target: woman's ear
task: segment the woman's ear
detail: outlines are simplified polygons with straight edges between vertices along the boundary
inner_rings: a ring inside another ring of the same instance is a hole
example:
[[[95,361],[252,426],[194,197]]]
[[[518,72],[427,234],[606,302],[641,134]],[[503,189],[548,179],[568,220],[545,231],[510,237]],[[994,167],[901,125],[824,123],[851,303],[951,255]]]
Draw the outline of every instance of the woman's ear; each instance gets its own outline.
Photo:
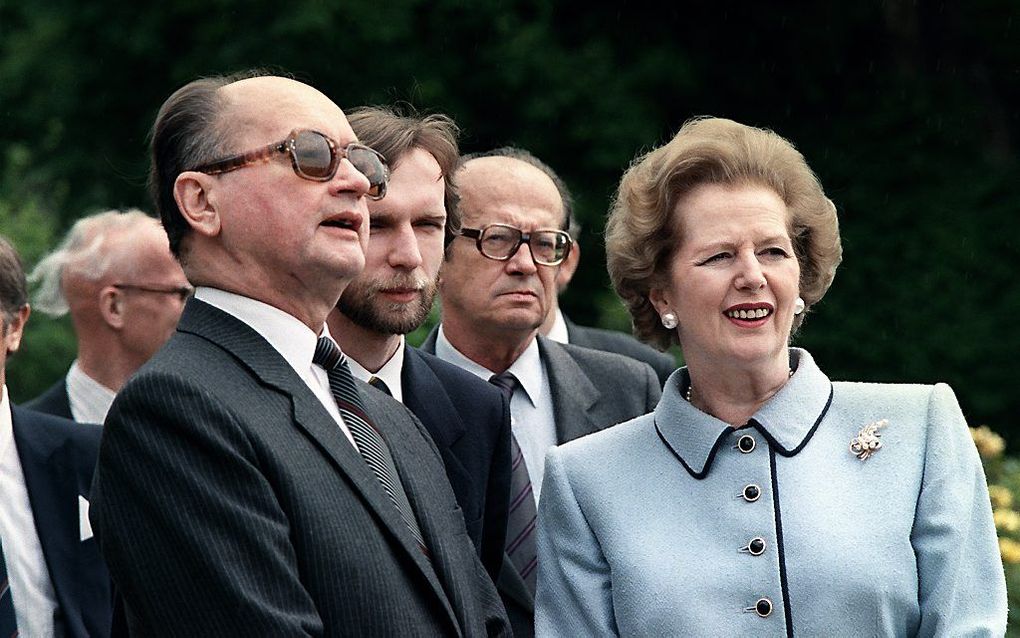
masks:
[[[665,313],[674,311],[668,300],[664,291],[660,288],[656,287],[652,287],[649,291],[648,298],[651,303],[660,316]]]
[[[216,177],[195,171],[186,171],[177,176],[174,185],[174,198],[183,217],[197,234],[209,237],[217,236],[220,232],[221,222],[216,204],[216,195],[215,190],[220,185]]]

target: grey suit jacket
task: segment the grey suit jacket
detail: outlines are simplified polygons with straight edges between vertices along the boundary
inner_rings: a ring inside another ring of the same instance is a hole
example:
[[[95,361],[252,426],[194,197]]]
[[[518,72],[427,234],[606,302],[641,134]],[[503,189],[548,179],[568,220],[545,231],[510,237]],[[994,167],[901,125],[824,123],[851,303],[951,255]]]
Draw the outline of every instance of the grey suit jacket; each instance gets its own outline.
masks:
[[[577,325],[568,318],[564,316],[569,342],[574,345],[620,354],[649,364],[655,371],[660,381],[660,386],[664,386],[669,376],[678,367],[675,358],[669,353],[661,352],[650,346],[639,341],[629,334],[616,331]]]
[[[648,364],[624,356],[557,342],[538,336],[540,354],[548,375],[556,423],[557,443],[561,444],[650,412],[654,409],[661,395],[660,381]],[[534,599],[515,570],[506,561],[496,584],[508,612],[515,636],[533,636]],[[429,334],[421,349],[434,354],[438,327]]]
[[[366,384],[359,383],[369,416],[387,443],[432,557],[422,554],[374,475],[315,396],[276,350],[244,323],[194,298],[188,303],[175,336],[121,391],[108,416],[93,491],[91,515],[97,538],[123,599],[131,634],[151,636],[341,636],[466,636],[507,635],[506,619],[493,586],[472,547],[438,453],[422,426],[403,406]]]

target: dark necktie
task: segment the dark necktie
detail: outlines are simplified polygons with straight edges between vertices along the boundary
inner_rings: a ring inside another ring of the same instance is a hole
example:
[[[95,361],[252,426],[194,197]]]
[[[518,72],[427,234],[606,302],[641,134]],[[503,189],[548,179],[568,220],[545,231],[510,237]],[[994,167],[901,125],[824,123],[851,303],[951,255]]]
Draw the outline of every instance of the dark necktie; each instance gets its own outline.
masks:
[[[12,596],[10,591],[8,574],[2,548],[0,545],[0,637],[7,638],[13,638],[18,635],[17,623],[14,609]]]
[[[515,437],[511,434],[511,497],[509,507],[506,546],[506,553],[530,590],[534,595],[537,579],[537,549],[535,535],[537,512],[531,481],[523,455]],[[502,391],[508,402],[520,384],[519,380],[509,371],[490,377],[489,382],[495,385]]]
[[[425,555],[429,555],[419,526],[404,490],[387,444],[375,427],[366,411],[345,356],[331,339],[322,336],[317,343],[312,363],[319,365],[327,372],[330,388],[345,424],[350,432],[362,457],[377,478],[415,540]]]
[[[368,381],[369,385],[370,385],[383,392],[392,397],[392,393],[385,382],[380,378],[373,375]]]

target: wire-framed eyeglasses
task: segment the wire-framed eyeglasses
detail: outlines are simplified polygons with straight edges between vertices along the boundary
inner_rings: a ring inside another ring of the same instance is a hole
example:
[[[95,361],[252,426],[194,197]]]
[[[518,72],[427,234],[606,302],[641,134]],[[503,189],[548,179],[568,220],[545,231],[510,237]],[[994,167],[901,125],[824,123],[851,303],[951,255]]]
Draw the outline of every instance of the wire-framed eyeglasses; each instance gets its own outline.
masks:
[[[506,261],[512,258],[523,244],[527,243],[535,263],[551,267],[560,264],[569,254],[573,241],[565,231],[554,229],[540,229],[527,233],[513,226],[497,223],[488,225],[480,229],[462,228],[458,236],[475,239],[477,249],[484,257],[498,261]]]

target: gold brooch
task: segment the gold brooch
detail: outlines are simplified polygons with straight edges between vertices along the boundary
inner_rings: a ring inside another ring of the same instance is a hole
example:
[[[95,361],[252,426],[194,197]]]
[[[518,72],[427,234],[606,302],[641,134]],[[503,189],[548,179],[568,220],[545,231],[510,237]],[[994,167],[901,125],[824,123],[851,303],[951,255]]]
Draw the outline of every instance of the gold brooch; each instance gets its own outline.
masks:
[[[856,437],[851,440],[850,445],[850,451],[862,461],[866,460],[882,447],[880,429],[889,424],[885,418],[876,422],[870,424],[861,429]]]

